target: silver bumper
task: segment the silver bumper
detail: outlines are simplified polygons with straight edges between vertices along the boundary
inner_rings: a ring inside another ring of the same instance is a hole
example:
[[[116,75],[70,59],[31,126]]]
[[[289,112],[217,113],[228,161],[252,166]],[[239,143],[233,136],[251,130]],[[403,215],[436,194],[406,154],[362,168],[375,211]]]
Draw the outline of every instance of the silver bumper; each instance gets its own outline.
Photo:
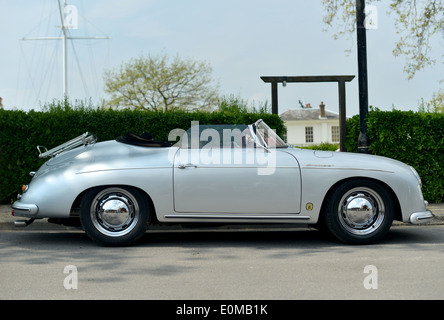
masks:
[[[34,218],[36,217],[38,212],[38,206],[34,204],[30,204],[22,203],[19,201],[17,201],[12,204],[13,214],[13,216],[23,217]]]
[[[425,210],[427,211],[420,212],[416,212],[412,214],[411,214],[409,219],[411,224],[419,224],[427,222],[435,217],[433,213],[429,210]]]

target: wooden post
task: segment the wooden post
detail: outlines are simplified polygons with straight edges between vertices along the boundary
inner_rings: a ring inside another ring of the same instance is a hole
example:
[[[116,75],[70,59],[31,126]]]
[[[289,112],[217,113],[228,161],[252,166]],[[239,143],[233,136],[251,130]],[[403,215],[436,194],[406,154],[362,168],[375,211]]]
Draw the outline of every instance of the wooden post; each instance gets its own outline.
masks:
[[[346,138],[346,98],[345,81],[339,81],[338,84],[339,105],[339,109],[340,131],[340,151],[342,152],[346,152],[345,142]]]
[[[272,93],[271,91],[272,99],[272,114],[278,114],[278,84],[277,82],[273,82],[271,83],[271,87]]]

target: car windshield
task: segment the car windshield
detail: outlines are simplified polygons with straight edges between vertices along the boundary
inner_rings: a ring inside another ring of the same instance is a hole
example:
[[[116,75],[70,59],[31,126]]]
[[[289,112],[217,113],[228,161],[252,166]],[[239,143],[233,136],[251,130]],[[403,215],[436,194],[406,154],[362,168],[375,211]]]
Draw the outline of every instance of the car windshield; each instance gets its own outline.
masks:
[[[283,148],[288,147],[286,143],[276,134],[275,130],[271,129],[262,119],[260,119],[253,125],[252,126],[258,139],[259,139],[259,143],[260,143],[266,147],[271,148]]]
[[[260,120],[251,125],[203,125],[197,124],[188,129],[181,138],[180,145],[183,148],[254,148],[257,144],[267,148],[276,148],[287,147],[286,143],[263,121]]]

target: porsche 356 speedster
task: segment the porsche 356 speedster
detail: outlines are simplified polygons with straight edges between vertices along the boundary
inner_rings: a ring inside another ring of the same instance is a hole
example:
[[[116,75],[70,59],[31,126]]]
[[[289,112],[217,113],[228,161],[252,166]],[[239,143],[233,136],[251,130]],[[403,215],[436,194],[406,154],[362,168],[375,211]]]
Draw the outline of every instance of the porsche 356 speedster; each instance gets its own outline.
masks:
[[[159,224],[288,224],[300,224],[313,225],[328,231],[342,242],[353,244],[369,244],[380,240],[386,235],[394,220],[416,224],[432,219],[433,215],[427,208],[421,190],[421,180],[414,168],[398,161],[378,156],[340,152],[330,152],[298,149],[287,144],[261,120],[250,125],[204,126],[194,122],[188,131],[177,129],[172,131],[169,138],[177,143],[155,141],[147,134],[138,135],[129,133],[114,140],[96,143],[95,137],[87,133],[50,150],[38,145],[40,156],[50,158],[38,171],[30,173],[32,178],[12,205],[13,216],[30,218],[16,221],[17,226],[26,226],[35,219],[48,218],[55,221],[78,219],[88,236],[99,244],[107,246],[120,246],[134,244],[152,225]]]

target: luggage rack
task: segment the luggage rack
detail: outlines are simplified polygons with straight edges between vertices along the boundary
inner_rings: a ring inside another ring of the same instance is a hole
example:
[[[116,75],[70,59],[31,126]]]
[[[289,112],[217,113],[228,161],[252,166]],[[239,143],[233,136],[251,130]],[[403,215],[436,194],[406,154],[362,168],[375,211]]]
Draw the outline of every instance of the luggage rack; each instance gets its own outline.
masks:
[[[39,152],[39,158],[52,157],[82,145],[85,146],[95,143],[97,139],[96,136],[90,134],[87,132],[73,139],[58,146],[49,150],[44,146],[38,145],[37,148]]]

